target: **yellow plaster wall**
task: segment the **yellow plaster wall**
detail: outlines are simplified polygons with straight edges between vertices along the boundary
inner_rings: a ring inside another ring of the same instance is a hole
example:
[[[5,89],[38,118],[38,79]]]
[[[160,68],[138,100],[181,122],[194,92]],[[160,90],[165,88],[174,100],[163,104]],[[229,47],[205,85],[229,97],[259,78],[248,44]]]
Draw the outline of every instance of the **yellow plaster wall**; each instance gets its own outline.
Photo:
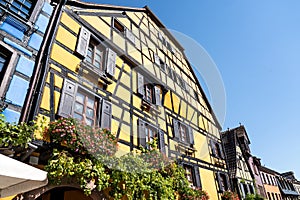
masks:
[[[84,20],[90,24],[97,30],[101,33],[108,39],[110,39],[110,33],[111,29],[109,25],[108,25],[102,20],[97,16],[90,16],[84,15],[80,15],[80,17],[84,19]]]
[[[50,111],[50,91],[49,87],[45,87],[43,93],[42,98],[41,105],[40,107],[46,110]],[[56,91],[54,91],[54,109],[55,113],[57,113],[58,105],[60,97],[60,93]]]
[[[203,190],[205,190],[208,194],[210,198],[210,199],[215,200],[219,199],[218,198],[217,190],[216,188],[216,184],[214,176],[214,172],[206,169],[200,168],[200,172],[201,182]]]
[[[71,50],[74,51],[76,46],[77,38],[78,37],[76,37],[64,28],[61,26],[59,26],[58,29],[56,37],[57,42],[58,41],[67,47]]]
[[[76,68],[79,64],[81,60],[77,57],[73,55],[67,51],[63,49],[63,48],[56,44],[54,44],[52,49],[50,57],[57,62],[61,64],[72,71],[76,72]]]
[[[62,13],[61,22],[69,28],[76,33],[78,33],[80,28],[80,25],[74,20],[64,12]]]
[[[194,131],[194,139],[196,152],[195,153],[195,157],[205,161],[207,162],[211,162],[210,157],[209,149],[207,141],[206,136],[203,135],[198,132]]]

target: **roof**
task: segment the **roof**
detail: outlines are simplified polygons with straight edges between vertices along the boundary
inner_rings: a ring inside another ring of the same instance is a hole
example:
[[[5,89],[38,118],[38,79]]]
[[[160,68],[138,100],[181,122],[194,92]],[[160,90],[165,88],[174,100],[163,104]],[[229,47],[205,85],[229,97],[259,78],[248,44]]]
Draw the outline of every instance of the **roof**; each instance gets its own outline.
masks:
[[[259,166],[259,170],[263,172],[268,173],[274,175],[279,175],[281,174],[271,169],[264,166]]]

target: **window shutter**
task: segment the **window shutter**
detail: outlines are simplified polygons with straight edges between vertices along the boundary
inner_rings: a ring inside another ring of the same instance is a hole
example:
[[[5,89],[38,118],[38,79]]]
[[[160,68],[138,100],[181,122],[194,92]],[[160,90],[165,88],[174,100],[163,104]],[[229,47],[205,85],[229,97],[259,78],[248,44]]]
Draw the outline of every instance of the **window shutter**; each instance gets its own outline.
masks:
[[[223,160],[225,158],[224,153],[222,146],[222,144],[218,143],[220,151],[220,155]]]
[[[80,55],[84,57],[86,57],[87,52],[89,44],[90,36],[91,34],[89,30],[82,26],[80,30],[80,31],[77,42],[76,52]]]
[[[212,151],[212,155],[215,156],[216,154],[215,143],[211,138],[210,143],[211,149]]]
[[[126,34],[126,38],[130,41],[135,44],[135,37],[132,32],[128,29],[126,29],[126,33],[124,34]]]
[[[164,40],[163,36],[159,31],[158,33],[158,37],[160,41],[163,41]]]
[[[179,138],[179,124],[178,120],[174,119],[173,120],[173,124],[174,138],[180,139]]]
[[[193,129],[190,127],[188,127],[189,141],[190,144],[194,145],[194,138]]]
[[[102,105],[101,120],[101,128],[111,129],[111,125],[112,111],[112,106],[111,102],[108,101],[103,99],[102,101]]]
[[[226,180],[227,188],[224,189],[229,190],[230,190],[230,184],[231,186],[230,181],[228,175],[226,173]]]
[[[164,133],[162,130],[159,130],[158,132],[159,146],[161,153],[166,154],[165,146]]]
[[[158,86],[154,86],[155,101],[156,105],[161,106],[162,105],[161,98],[160,96],[161,92],[160,88]]]
[[[143,120],[139,119],[138,124],[138,137],[139,145],[145,147],[146,147],[146,139],[145,126],[145,122]]]
[[[201,188],[201,182],[200,178],[199,167],[198,166],[194,166],[194,173],[196,186],[197,188]]]
[[[63,117],[71,117],[73,113],[73,107],[75,99],[75,95],[77,90],[77,84],[70,80],[65,79],[60,101],[59,111],[58,114]]]
[[[138,81],[137,79],[138,85],[137,83],[138,87],[138,93],[143,96],[145,95],[144,86],[144,76],[139,73],[137,73]]]
[[[160,65],[160,59],[158,55],[156,54],[154,54],[154,61],[159,67]]]
[[[224,191],[224,188],[221,184],[221,177],[219,171],[217,174],[217,180],[219,188],[219,191],[222,192]]]
[[[109,48],[107,48],[106,53],[107,53],[106,68],[106,73],[110,75],[110,76],[114,76],[115,73],[116,61],[117,54],[112,50]]]
[[[238,184],[240,185],[241,196],[244,197],[246,196],[243,185],[243,183]]]

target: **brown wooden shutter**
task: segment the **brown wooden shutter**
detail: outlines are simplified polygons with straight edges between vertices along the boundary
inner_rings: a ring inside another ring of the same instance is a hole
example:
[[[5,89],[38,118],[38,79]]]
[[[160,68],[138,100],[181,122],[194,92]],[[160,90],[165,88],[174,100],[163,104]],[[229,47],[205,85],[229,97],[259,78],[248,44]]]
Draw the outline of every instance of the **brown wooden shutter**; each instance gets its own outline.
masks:
[[[146,139],[145,126],[145,122],[143,120],[139,119],[138,122],[138,141],[140,146],[146,147]]]
[[[109,48],[107,48],[106,53],[107,53],[106,62],[106,73],[111,76],[114,76],[115,73],[116,61],[117,54],[112,50]]]
[[[190,127],[188,127],[189,141],[190,144],[194,145],[194,138],[193,129]]]
[[[73,113],[73,107],[75,99],[75,95],[77,90],[77,84],[70,80],[65,79],[60,101],[60,104],[58,113],[60,116],[68,118],[68,117],[72,117]]]
[[[77,41],[76,52],[80,55],[84,57],[86,57],[87,52],[89,44],[90,38],[91,33],[90,32],[89,30],[82,26],[80,29],[80,31]]]
[[[144,76],[139,73],[137,73],[137,79],[138,93],[142,96],[144,97],[145,93],[144,84]]]
[[[212,155],[215,156],[216,154],[215,143],[211,138],[210,143],[211,149],[212,151]]]
[[[179,133],[179,124],[178,120],[177,120],[173,118],[173,126],[174,138],[179,139],[180,138]]]
[[[161,153],[166,154],[165,143],[164,136],[164,132],[161,130],[159,130],[158,133],[159,147],[159,148],[161,152]]]
[[[160,87],[156,86],[154,86],[155,101],[155,104],[159,106],[163,105],[162,104],[161,99],[161,95],[160,97],[161,93]]]
[[[201,188],[201,182],[200,178],[199,167],[198,166],[194,166],[194,170],[195,184],[197,185],[194,185],[198,188]]]
[[[105,128],[110,130],[111,128],[112,109],[112,105],[111,102],[108,101],[103,99],[102,101],[102,105],[101,120],[101,128]]]

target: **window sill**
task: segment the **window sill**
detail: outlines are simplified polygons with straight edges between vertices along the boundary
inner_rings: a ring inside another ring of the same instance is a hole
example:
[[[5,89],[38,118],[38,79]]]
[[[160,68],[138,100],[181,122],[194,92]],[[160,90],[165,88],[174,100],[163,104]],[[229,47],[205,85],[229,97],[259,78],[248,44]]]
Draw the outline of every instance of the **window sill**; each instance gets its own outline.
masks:
[[[143,111],[152,112],[158,114],[162,113],[161,112],[157,107],[157,106],[151,103],[150,102],[143,99],[141,105],[141,107]]]
[[[78,66],[76,70],[77,72],[81,72],[83,73],[95,75],[97,77],[98,75],[98,81],[105,84],[105,85],[109,85],[113,83],[112,82],[105,73],[105,72],[84,61],[81,61],[80,65]]]

